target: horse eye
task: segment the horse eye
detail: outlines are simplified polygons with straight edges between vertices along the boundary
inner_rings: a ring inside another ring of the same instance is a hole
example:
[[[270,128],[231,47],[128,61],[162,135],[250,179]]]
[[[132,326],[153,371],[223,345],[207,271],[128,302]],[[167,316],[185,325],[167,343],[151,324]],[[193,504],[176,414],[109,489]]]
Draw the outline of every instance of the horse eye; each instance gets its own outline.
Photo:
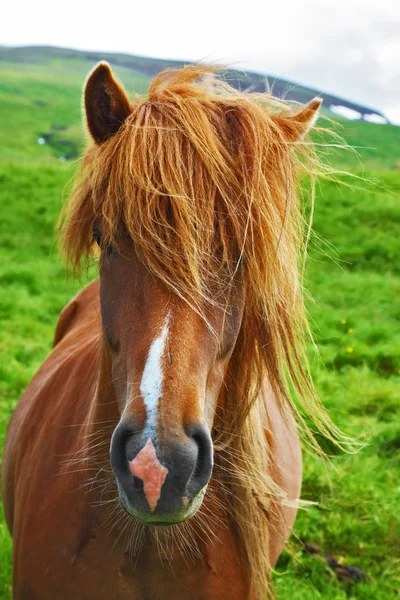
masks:
[[[107,257],[110,257],[115,255],[116,254],[115,249],[113,246],[109,245],[106,248],[105,253]]]
[[[116,253],[114,246],[110,245],[111,244],[105,245],[103,244],[101,231],[97,229],[96,228],[93,232],[93,238],[94,240],[107,258],[114,256]]]
[[[93,238],[99,247],[100,247],[101,243],[101,231],[96,229],[93,232]]]

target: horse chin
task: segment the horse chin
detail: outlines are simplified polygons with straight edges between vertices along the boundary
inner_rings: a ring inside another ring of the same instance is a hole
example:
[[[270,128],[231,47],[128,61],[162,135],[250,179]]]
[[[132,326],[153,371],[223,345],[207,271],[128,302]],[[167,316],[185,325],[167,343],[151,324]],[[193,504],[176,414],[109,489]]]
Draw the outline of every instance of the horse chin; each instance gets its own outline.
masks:
[[[164,511],[163,513],[157,512],[157,507],[154,511],[139,509],[139,510],[132,505],[122,487],[118,484],[119,497],[120,505],[129,516],[143,524],[149,526],[162,527],[166,527],[184,523],[193,517],[199,509],[202,503],[207,488],[206,486],[194,497],[190,501],[187,497],[183,499],[183,506],[180,510],[169,513]]]

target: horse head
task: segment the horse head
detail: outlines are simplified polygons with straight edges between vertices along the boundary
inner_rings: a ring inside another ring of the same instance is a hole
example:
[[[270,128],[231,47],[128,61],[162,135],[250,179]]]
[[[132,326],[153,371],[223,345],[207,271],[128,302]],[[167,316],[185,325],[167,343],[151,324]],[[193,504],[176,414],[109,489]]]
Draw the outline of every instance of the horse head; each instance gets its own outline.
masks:
[[[118,250],[111,246],[102,248],[100,275],[100,297],[105,346],[121,418],[113,434],[111,444],[111,462],[123,507],[134,517],[146,523],[170,524],[182,521],[192,516],[201,503],[213,466],[213,446],[211,435],[216,407],[230,357],[240,329],[244,301],[243,288],[238,278],[226,287],[224,299],[219,299],[219,306],[202,308],[207,320],[185,301],[172,293],[146,269],[136,255],[129,239],[119,239]],[[95,234],[101,246],[101,228]]]

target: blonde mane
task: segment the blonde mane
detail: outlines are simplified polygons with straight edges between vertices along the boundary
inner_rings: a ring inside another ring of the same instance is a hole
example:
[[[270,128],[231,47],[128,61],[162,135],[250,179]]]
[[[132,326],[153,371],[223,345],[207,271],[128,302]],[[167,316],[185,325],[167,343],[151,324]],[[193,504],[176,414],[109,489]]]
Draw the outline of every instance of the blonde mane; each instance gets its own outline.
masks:
[[[63,246],[69,261],[75,269],[93,253],[93,228],[101,222],[103,243],[117,246],[121,235],[130,236],[140,261],[160,280],[202,314],[203,303],[216,304],[215,292],[240,271],[246,285],[246,299],[242,326],[225,382],[223,408],[217,410],[213,435],[215,447],[215,478],[222,483],[222,499],[232,514],[258,597],[270,592],[268,548],[269,529],[276,516],[281,493],[269,473],[269,447],[260,416],[266,411],[260,391],[263,380],[267,378],[285,419],[294,417],[304,441],[320,452],[315,433],[334,441],[342,438],[318,400],[309,373],[306,345],[309,330],[303,298],[302,275],[309,225],[304,215],[304,198],[299,187],[303,172],[310,178],[308,202],[313,203],[315,177],[323,171],[312,143],[301,143],[293,107],[266,94],[251,94],[237,91],[213,75],[214,68],[191,65],[181,70],[163,72],[153,80],[146,98],[135,97],[131,112],[117,133],[105,143],[88,147],[63,227]]]

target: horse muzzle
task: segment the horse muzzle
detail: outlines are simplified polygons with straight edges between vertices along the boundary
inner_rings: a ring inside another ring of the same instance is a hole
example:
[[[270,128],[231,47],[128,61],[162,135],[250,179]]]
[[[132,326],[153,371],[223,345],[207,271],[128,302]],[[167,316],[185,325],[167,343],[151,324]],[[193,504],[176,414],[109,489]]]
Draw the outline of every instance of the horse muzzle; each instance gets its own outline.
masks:
[[[154,432],[138,431],[131,419],[123,419],[114,430],[111,442],[111,464],[117,483],[121,505],[134,518],[148,525],[170,525],[185,521],[194,515],[202,502],[213,467],[213,448],[210,434],[206,427],[201,424],[188,428],[184,435],[175,434],[181,441],[158,440]]]

